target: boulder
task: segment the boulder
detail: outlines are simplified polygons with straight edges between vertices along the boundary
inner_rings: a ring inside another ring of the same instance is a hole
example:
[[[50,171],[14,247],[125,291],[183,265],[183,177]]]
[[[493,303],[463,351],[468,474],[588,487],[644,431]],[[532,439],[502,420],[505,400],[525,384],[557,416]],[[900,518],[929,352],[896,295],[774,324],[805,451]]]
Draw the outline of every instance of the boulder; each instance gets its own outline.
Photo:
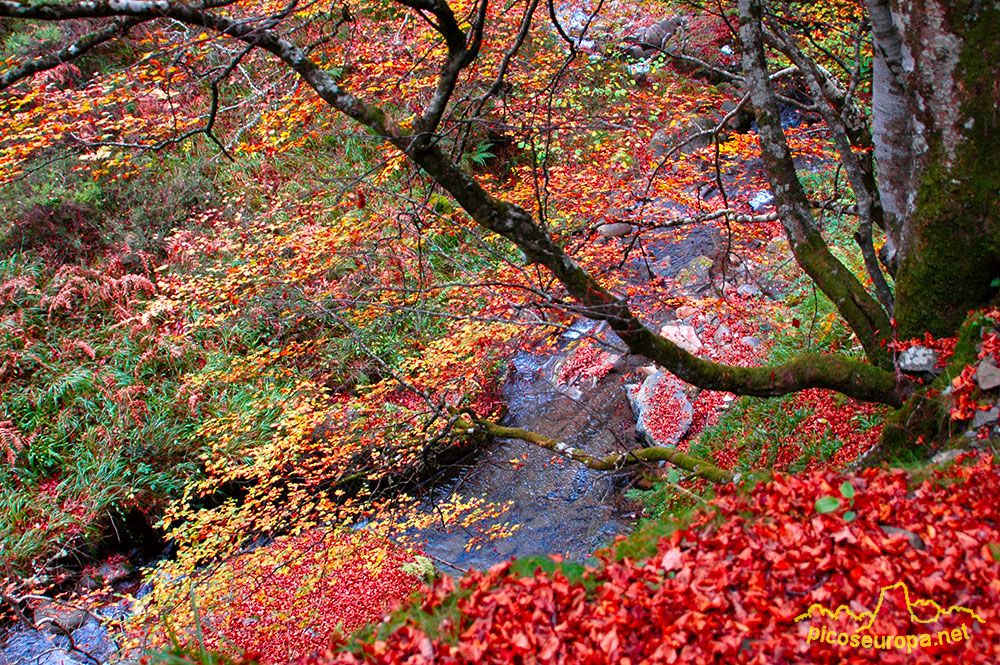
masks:
[[[992,390],[1000,386],[1000,369],[991,357],[987,356],[981,362],[975,375],[975,379],[981,390]]]
[[[35,625],[39,630],[48,632],[68,635],[82,626],[90,615],[88,611],[68,604],[50,600],[44,600],[33,606],[33,620]]]
[[[644,30],[635,40],[635,44],[627,50],[628,55],[637,60],[649,59],[662,50],[670,39],[682,25],[683,21],[680,17],[672,16],[651,25]]]
[[[651,138],[649,146],[650,153],[655,157],[663,157],[676,146],[691,137],[698,135],[698,137],[686,142],[680,149],[680,153],[687,155],[713,144],[713,136],[702,133],[715,128],[717,122],[714,118],[707,116],[694,116],[684,123],[676,127],[664,127],[656,131]]]
[[[927,347],[918,345],[904,350],[900,355],[898,359],[899,367],[901,371],[909,373],[917,373],[934,372],[937,361],[940,354],[936,351]]]
[[[675,446],[690,428],[693,418],[693,407],[685,392],[685,384],[672,375],[662,372],[658,372],[646,377],[641,384],[626,385],[626,391],[636,419],[636,434],[652,445],[667,446]]]
[[[660,331],[660,335],[669,340],[681,348],[691,353],[695,353],[702,348],[702,343],[698,336],[696,329],[692,326],[687,324],[679,324],[675,322],[671,322],[664,325]]]
[[[632,233],[633,227],[631,224],[619,222],[601,224],[597,227],[597,231],[602,237],[609,238],[619,237],[628,235]]]

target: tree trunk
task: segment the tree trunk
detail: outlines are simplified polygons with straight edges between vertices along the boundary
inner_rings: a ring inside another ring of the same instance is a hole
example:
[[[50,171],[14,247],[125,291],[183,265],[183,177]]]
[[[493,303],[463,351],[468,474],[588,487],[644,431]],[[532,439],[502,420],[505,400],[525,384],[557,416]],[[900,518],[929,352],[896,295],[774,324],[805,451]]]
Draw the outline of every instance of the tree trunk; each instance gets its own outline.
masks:
[[[868,0],[876,46],[873,121],[879,177],[891,237],[897,246],[899,268],[896,278],[897,306],[895,312],[899,338],[908,339],[929,332],[936,336],[953,336],[969,311],[985,305],[997,291],[990,284],[1000,273],[1000,123],[1000,39],[1000,8],[995,4],[972,0],[934,1],[892,0],[890,14],[887,0]]]

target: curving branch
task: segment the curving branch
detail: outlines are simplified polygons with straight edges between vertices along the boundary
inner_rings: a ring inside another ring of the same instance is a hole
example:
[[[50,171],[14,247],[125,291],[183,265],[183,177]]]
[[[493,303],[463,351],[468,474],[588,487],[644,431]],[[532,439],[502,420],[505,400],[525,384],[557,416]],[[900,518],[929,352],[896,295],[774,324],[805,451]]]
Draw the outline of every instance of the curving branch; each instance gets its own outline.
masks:
[[[775,198],[775,205],[797,262],[831,301],[856,335],[870,360],[885,369],[892,366],[883,344],[891,333],[889,316],[852,273],[831,252],[815,222],[802,185],[798,178],[784,132],[781,126],[776,99],[767,72],[762,24],[762,0],[740,0],[739,7],[743,65],[752,102],[756,111],[762,155]]]
[[[470,413],[455,411],[454,427],[464,433],[471,434],[479,430],[499,438],[517,439],[530,443],[595,470],[612,471],[662,461],[668,462],[690,473],[692,477],[703,478],[718,483],[738,482],[739,474],[720,468],[705,460],[679,451],[674,447],[655,446],[602,456],[595,456],[558,440],[539,433],[520,428],[503,426]]]
[[[117,19],[104,27],[87,34],[58,51],[42,56],[28,60],[4,72],[0,77],[0,91],[10,87],[15,84],[36,74],[53,69],[61,65],[75,61],[96,47],[122,36],[131,28],[141,23],[141,19]]]
[[[148,19],[164,17],[217,32],[272,53],[303,79],[324,101],[395,146],[453,196],[479,226],[515,242],[529,262],[544,265],[577,302],[571,309],[591,318],[606,321],[633,353],[643,355],[687,382],[702,388],[758,396],[777,396],[812,388],[830,389],[861,400],[899,405],[912,389],[908,379],[880,367],[846,357],[808,354],[777,366],[749,368],[717,364],[691,354],[643,325],[623,300],[611,294],[597,280],[574,261],[524,209],[498,199],[446,155],[436,143],[424,140],[387,119],[385,112],[345,90],[302,49],[272,29],[209,12],[201,7],[158,0],[86,0],[64,4],[24,4],[10,0],[0,0],[0,17],[43,20],[121,16]],[[796,258],[837,306],[878,366],[886,354],[877,342],[890,331],[888,318],[847,269],[833,257],[814,225],[805,195],[793,171],[780,170],[791,162],[763,63],[758,1],[756,30],[745,41],[755,47],[749,57],[751,96],[758,109],[766,162],[773,173],[779,211]],[[756,0],[741,0],[741,6]]]
[[[821,71],[817,64],[803,53],[792,39],[776,21],[771,21],[771,32],[765,31],[765,40],[778,46],[800,70],[808,85],[818,111],[826,122],[858,203],[859,225],[855,238],[860,248],[866,269],[871,279],[880,302],[887,312],[891,313],[894,303],[893,294],[881,269],[873,243],[873,222],[885,228],[882,207],[874,179],[869,151],[863,153],[867,158],[863,160],[854,149],[855,144],[866,141],[870,147],[871,137],[864,125],[849,127],[845,120],[850,104],[843,104],[844,93],[832,77]],[[843,116],[836,106],[836,101],[842,102]],[[855,137],[852,143],[851,134]]]

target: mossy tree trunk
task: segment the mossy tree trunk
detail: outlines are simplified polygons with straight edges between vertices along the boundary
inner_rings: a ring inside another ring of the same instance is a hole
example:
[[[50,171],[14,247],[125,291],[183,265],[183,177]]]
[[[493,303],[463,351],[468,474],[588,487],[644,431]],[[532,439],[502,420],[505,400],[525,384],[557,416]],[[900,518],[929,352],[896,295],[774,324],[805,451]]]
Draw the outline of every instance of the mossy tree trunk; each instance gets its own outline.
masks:
[[[976,0],[951,1],[868,0],[876,47],[873,128],[882,200],[887,212],[888,232],[897,252],[896,303],[895,315],[899,338],[913,338],[929,332],[937,336],[953,336],[970,310],[983,306],[998,292],[990,284],[1000,273],[1000,90],[1000,5]]]

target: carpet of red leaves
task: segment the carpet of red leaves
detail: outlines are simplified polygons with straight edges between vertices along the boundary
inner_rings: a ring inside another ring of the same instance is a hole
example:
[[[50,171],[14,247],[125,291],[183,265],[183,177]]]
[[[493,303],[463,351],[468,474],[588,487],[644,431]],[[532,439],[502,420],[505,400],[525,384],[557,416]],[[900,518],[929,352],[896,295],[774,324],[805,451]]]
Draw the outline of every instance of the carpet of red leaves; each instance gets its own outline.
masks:
[[[364,645],[362,656],[334,651],[311,661],[312,665],[345,665],[358,662],[423,664],[480,663],[930,663],[1000,663],[1000,472],[990,457],[966,458],[920,482],[900,470],[868,469],[850,477],[820,470],[797,477],[783,475],[748,492],[726,489],[685,528],[659,540],[657,554],[642,562],[605,556],[602,566],[587,571],[583,581],[571,581],[560,572],[520,578],[507,563],[461,578],[457,620],[445,619],[439,635],[428,636],[410,622],[382,641]],[[974,610],[982,622],[958,611],[929,622],[925,612],[914,622],[899,594],[888,593],[871,631],[877,634],[936,633],[965,622],[971,638],[949,646],[913,650],[840,647],[806,641],[808,629],[821,619],[795,620],[815,603],[831,610],[845,604],[854,612],[874,611],[882,589],[903,582],[912,601],[927,600]],[[431,612],[455,592],[455,583],[446,577],[425,593],[421,610]],[[840,509],[818,515],[814,502],[822,496],[840,496]],[[850,503],[838,491],[846,477],[857,492]],[[844,518],[849,508],[858,514],[852,521]]]
[[[354,539],[331,538],[316,530],[288,539],[285,546],[296,555],[291,562],[278,565],[236,559],[232,562],[234,583],[229,592],[229,605],[206,620],[205,641],[209,648],[234,648],[251,660],[263,663],[282,663],[314,653],[328,643],[330,635],[351,632],[368,623],[379,620],[388,609],[418,586],[417,579],[401,570],[400,566],[413,560],[411,555],[399,548],[358,535]],[[377,552],[380,560],[374,563]]]

